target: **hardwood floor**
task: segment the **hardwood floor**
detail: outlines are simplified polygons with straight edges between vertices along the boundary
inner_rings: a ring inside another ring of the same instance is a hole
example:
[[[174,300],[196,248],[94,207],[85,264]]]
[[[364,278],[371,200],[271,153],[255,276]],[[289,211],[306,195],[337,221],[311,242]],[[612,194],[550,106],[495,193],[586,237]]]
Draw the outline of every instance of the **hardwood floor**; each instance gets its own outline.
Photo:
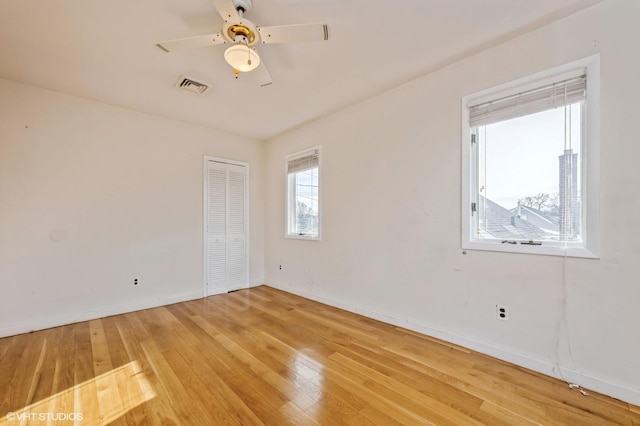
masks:
[[[479,354],[454,345],[263,286],[247,290],[0,339],[0,425],[56,423],[94,425],[107,424],[181,424],[192,425],[235,424],[354,424],[519,425],[523,424],[640,425],[640,408],[591,392],[585,396],[554,379]]]

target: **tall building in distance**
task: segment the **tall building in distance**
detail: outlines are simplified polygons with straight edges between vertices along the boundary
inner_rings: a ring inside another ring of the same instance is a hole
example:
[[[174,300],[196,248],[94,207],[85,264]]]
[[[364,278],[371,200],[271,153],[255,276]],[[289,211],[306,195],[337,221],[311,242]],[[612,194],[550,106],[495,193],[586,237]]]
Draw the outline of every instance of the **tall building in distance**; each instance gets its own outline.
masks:
[[[580,203],[578,197],[578,154],[574,153],[572,149],[566,149],[563,155],[559,155],[559,231],[560,241],[573,241],[581,239],[580,230],[580,220],[581,216],[580,207]]]

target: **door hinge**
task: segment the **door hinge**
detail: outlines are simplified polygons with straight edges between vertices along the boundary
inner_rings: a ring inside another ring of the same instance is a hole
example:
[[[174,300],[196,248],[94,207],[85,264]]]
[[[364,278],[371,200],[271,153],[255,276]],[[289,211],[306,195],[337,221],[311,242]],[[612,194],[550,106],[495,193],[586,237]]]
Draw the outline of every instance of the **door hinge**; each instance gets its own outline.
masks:
[[[477,210],[477,204],[474,202],[472,202],[471,205],[471,211],[473,217],[474,214]]]

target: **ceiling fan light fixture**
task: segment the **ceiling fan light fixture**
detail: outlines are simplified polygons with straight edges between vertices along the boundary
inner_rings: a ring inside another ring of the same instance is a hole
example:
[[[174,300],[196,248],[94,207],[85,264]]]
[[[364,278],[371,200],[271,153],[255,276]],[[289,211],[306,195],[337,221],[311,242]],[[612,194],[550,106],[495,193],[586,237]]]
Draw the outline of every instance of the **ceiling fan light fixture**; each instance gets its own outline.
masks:
[[[260,65],[260,58],[257,52],[245,44],[240,42],[235,44],[227,49],[224,54],[224,58],[229,65],[240,72],[248,72],[253,70]]]

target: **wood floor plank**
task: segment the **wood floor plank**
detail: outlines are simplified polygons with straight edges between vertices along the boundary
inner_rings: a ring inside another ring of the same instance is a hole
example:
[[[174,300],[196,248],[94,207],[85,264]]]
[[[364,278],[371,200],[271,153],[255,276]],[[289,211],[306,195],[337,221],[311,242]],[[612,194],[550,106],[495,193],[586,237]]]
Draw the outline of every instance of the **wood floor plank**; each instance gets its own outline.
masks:
[[[503,424],[500,419],[489,416],[483,416],[479,409],[482,402],[479,398],[468,399],[464,401],[460,397],[456,409],[434,397],[428,396],[402,382],[398,381],[361,364],[339,353],[335,354],[328,358],[332,361],[329,365],[356,381],[377,394],[386,395],[387,399],[394,401],[397,405],[427,418],[437,415],[457,425]]]
[[[43,398],[43,396],[50,392],[53,379],[53,373],[48,365],[52,360],[50,355],[51,351],[51,344],[53,336],[51,330],[46,330],[42,345],[38,354],[38,358],[34,369],[31,374],[31,382],[28,391],[25,405],[29,405]]]
[[[208,420],[213,424],[241,424],[239,420],[234,417],[234,413],[225,409],[226,408],[210,391],[195,372],[187,363],[175,349],[162,354],[171,368],[179,379],[190,398],[198,404],[202,409]]]
[[[520,414],[502,406],[500,406],[488,401],[483,401],[479,411],[487,413],[499,419],[506,424],[514,426],[523,426],[540,425],[542,424],[526,418]]]
[[[413,351],[407,351],[402,348],[390,348],[385,348],[390,352],[406,358],[403,362],[426,375],[438,379],[447,380],[452,377],[456,380],[452,384],[475,396],[501,406],[506,405],[514,408],[514,410],[533,422],[544,423],[547,413],[547,406],[515,394],[516,386],[509,382],[500,380],[492,376],[483,374],[474,370],[472,366],[468,366],[461,362],[462,367],[460,368],[450,362],[440,363],[430,357],[421,357]]]
[[[103,319],[89,321],[94,371],[95,376],[100,376],[108,373],[114,370],[114,366],[112,362],[108,344],[105,333]],[[99,418],[105,420],[111,418],[112,407],[117,406],[123,399],[123,395],[120,394],[120,388],[114,376],[107,375],[101,380],[95,382],[98,404]]]
[[[158,387],[156,391],[159,397],[168,399],[176,413],[180,421],[189,424],[206,424],[207,418],[206,410],[202,406],[192,403],[191,397],[182,384],[176,373],[171,367],[160,350],[153,341],[149,340],[140,343],[151,365],[155,375],[159,378]]]
[[[356,424],[364,424],[371,423],[358,413],[364,406],[364,404],[337,386],[331,387],[332,383],[322,383],[317,387],[313,387],[313,381],[323,380],[322,374],[317,373],[322,367],[316,364],[303,353],[291,348],[287,347],[294,356],[290,356],[286,355],[284,358],[289,361],[294,358],[296,362],[296,370],[306,369],[303,374],[309,381],[300,380],[298,376],[293,380],[296,385],[303,390],[306,394],[319,401],[319,403],[307,409],[325,416],[326,413],[333,413],[333,420],[329,423]],[[220,333],[205,321],[200,323],[211,335],[216,336]],[[326,410],[318,404],[321,404],[331,408],[331,410]],[[272,336],[264,334],[265,339]],[[279,341],[278,341],[283,347],[287,345]],[[327,389],[323,393],[323,386]],[[272,339],[270,343],[276,343]]]
[[[475,364],[474,369],[501,378],[517,385],[516,393],[532,398],[536,398],[552,407],[558,408],[563,407],[577,416],[581,416],[586,420],[597,422],[599,418],[594,418],[589,412],[597,405],[598,417],[602,417],[606,421],[617,421],[625,425],[632,425],[631,421],[633,418],[631,413],[622,412],[617,408],[628,406],[619,401],[605,398],[592,391],[590,399],[577,390],[565,394],[565,398],[561,401],[557,400],[556,396],[567,388],[569,384],[550,378],[537,376],[530,371],[520,368],[504,369],[492,359],[487,358],[483,362]],[[589,413],[586,417],[584,413]]]
[[[327,306],[265,286],[226,294],[0,339],[0,425],[11,425],[5,414],[12,412],[82,413],[82,425],[209,425],[312,424],[387,425],[425,424],[444,425],[640,425],[640,408],[593,392],[585,396],[563,382],[437,339]]]
[[[75,334],[76,326],[73,324],[65,326],[59,328],[60,332],[57,343],[52,345],[52,351],[55,360],[54,375],[54,379],[50,395],[45,396],[57,395],[57,397],[51,399],[47,412],[58,413],[73,413],[74,409],[73,392],[64,392],[68,389],[73,388],[74,384],[74,379],[75,359],[74,355],[75,349]]]
[[[212,396],[218,404],[226,410],[228,415],[232,417],[237,424],[261,424],[260,420],[245,403],[225,382],[218,373],[232,370],[211,352],[206,344],[208,335],[199,333],[200,328],[191,328],[193,333],[199,336],[201,340],[195,340],[189,337],[190,333],[186,333],[181,330],[174,331],[175,348],[206,388],[211,392]]]
[[[124,323],[124,318],[113,316],[114,317],[102,318],[105,338],[108,343],[109,356],[114,367],[120,367],[129,363],[131,360],[126,349],[123,339],[118,326],[118,322],[123,321]],[[136,382],[120,382],[117,383],[119,392],[123,399],[133,399],[140,391]],[[123,421],[128,424],[140,424],[143,420],[149,416],[146,412],[138,410],[129,410],[124,415]],[[138,366],[140,366],[139,360],[136,360]]]
[[[232,351],[231,349],[226,347],[225,343],[229,340],[224,330],[220,330],[210,324],[206,329],[211,331],[214,341],[210,346],[215,348],[218,355],[222,361],[231,368],[219,374],[236,393],[242,392],[243,396],[247,401],[247,403],[258,416],[266,417],[273,421],[272,416],[278,417],[279,408],[289,401],[279,390],[275,388],[260,375],[254,372],[260,370],[260,366],[247,364],[243,360],[244,354]],[[281,421],[287,420],[283,418]]]
[[[92,418],[99,418],[98,401],[98,397],[95,384],[92,380],[95,376],[93,364],[93,351],[91,343],[91,334],[89,322],[85,322],[76,324],[76,331],[74,361],[74,384],[75,388],[74,397],[74,413],[83,413],[83,418],[90,413]],[[79,386],[86,382],[86,395],[81,397]]]
[[[148,380],[151,392],[155,392],[160,386],[151,366],[141,345],[141,342],[147,339],[148,335],[135,315],[129,314],[117,317],[119,320],[116,325],[128,359],[136,362],[140,365],[142,376]],[[131,410],[130,417],[134,419],[132,424],[179,424],[179,419],[167,398],[153,398],[152,400]],[[139,340],[139,336],[143,336],[143,340]]]

